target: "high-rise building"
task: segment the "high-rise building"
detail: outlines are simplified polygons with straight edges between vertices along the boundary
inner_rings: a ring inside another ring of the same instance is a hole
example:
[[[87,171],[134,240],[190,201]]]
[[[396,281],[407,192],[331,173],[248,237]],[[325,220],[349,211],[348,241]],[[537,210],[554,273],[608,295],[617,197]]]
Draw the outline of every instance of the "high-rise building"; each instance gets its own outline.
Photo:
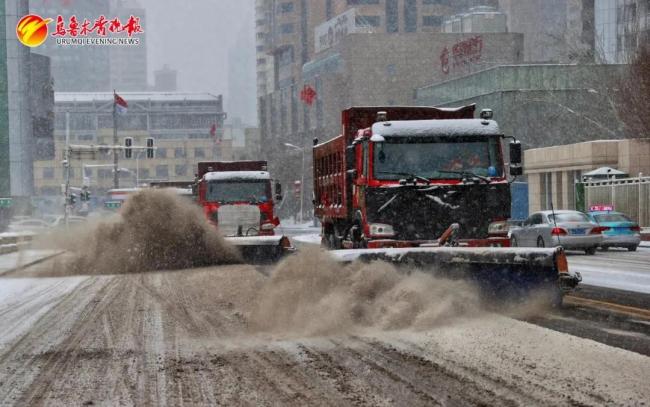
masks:
[[[640,44],[647,44],[650,39],[649,33],[650,29],[650,3],[646,0],[595,0],[595,13],[596,47],[599,62],[610,63],[624,63],[628,62],[634,51]]]
[[[166,63],[161,69],[154,71],[154,91],[163,92],[173,92],[177,90],[177,77],[178,71],[171,69]]]
[[[594,0],[499,0],[499,9],[507,15],[508,32],[524,33],[524,61],[532,63],[565,63],[594,62]]]
[[[96,91],[111,89],[110,64],[110,46],[60,46],[50,39],[38,47],[38,52],[51,57],[52,74],[56,91],[71,92]],[[85,17],[92,21],[102,15],[110,19],[110,1],[59,0],[51,0],[47,1],[31,1],[29,5],[29,11],[45,18],[55,18],[60,14],[66,22],[72,15],[82,22]]]
[[[235,41],[228,51],[228,96],[226,99],[227,110],[230,118],[238,118],[248,125],[255,125],[257,120],[256,101],[256,70],[255,66],[256,54],[254,46],[255,42],[253,24],[253,20],[248,23],[243,23],[236,35]]]
[[[20,18],[29,13],[29,5],[27,0],[0,0],[0,196],[27,197],[33,195],[33,179],[32,166],[34,155],[40,153],[38,147],[52,138],[52,111],[53,95],[51,91],[51,81],[48,58],[31,52],[30,48],[21,44],[15,34],[15,28]]]
[[[124,23],[132,16],[139,18],[139,22],[144,28],[144,32],[137,35],[140,41],[139,45],[127,46],[116,46],[110,47],[110,82],[111,89],[116,89],[120,91],[129,91],[133,92],[144,91],[148,90],[147,71],[147,43],[146,14],[145,9],[140,6],[137,0],[117,0],[114,5],[111,11],[111,16],[119,18]]]

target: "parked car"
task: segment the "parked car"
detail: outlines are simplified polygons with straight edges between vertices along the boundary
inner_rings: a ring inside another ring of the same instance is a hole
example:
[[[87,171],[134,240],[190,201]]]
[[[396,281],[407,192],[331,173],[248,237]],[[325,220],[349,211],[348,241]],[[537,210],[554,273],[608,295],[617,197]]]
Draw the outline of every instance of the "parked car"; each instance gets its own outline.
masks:
[[[630,251],[636,251],[641,241],[640,226],[635,222],[623,213],[612,211],[595,211],[588,214],[591,220],[608,229],[603,232],[603,239],[601,247],[604,251],[611,247],[622,247],[626,248]]]
[[[568,250],[583,250],[590,255],[594,254],[603,241],[602,233],[605,228],[590,220],[588,216],[582,212],[569,210],[560,210],[556,211],[542,211],[531,214],[523,223],[521,227],[514,228],[510,231],[511,247],[550,247],[561,246]]]
[[[38,233],[46,231],[49,227],[48,223],[42,220],[34,218],[26,218],[22,217],[14,220],[8,225],[7,231],[10,232],[20,233],[25,232],[34,233]]]
[[[71,227],[86,224],[88,220],[84,217],[76,216],[68,216],[68,225]],[[59,215],[51,224],[51,228],[59,228],[65,226],[65,219],[63,215]]]

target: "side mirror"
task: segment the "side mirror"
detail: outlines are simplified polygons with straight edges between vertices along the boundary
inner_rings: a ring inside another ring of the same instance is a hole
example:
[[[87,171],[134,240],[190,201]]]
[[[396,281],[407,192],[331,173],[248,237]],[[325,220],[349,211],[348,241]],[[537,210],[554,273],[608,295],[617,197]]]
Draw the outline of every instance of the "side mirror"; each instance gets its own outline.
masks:
[[[509,144],[510,152],[510,176],[519,176],[523,175],[522,158],[522,144],[518,141],[514,141]]]
[[[282,189],[281,185],[279,181],[276,181],[275,186],[275,200],[277,201],[281,201],[283,196],[282,195]]]
[[[509,144],[510,150],[510,165],[513,166],[521,166],[522,162],[522,146],[520,142],[518,141],[514,141]]]

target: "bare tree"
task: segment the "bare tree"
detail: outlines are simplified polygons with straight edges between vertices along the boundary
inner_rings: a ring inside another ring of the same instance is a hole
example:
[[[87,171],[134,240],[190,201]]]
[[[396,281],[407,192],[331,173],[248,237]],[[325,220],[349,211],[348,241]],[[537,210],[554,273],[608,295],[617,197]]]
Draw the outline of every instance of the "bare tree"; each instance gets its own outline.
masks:
[[[616,106],[619,116],[625,125],[635,137],[646,138],[650,138],[650,46],[646,43],[639,46],[632,57],[627,69],[620,81],[620,86],[616,95]]]

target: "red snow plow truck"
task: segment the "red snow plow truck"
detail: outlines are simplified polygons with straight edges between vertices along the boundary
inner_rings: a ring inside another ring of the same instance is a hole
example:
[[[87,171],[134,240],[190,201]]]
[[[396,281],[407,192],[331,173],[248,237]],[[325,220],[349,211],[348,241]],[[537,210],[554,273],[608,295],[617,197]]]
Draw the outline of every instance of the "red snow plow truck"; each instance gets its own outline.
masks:
[[[194,186],[197,202],[201,205],[208,220],[219,229],[228,241],[240,249],[245,259],[255,262],[275,261],[287,252],[293,250],[287,237],[275,234],[275,228],[281,223],[274,213],[275,200],[282,200],[280,183],[275,183],[275,197],[273,193],[272,178],[267,170],[267,161],[245,161],[221,162],[199,162],[198,167],[197,178]]]
[[[509,177],[522,174],[521,159],[521,144],[513,138],[509,144],[510,162],[506,165],[504,157],[505,138],[489,110],[484,110],[478,119],[474,118],[475,105],[456,108],[412,107],[353,107],[342,112],[342,134],[326,142],[314,141],[313,155],[315,213],[322,223],[322,242],[341,261],[380,259],[425,268],[448,277],[470,278],[496,296],[515,294],[526,296],[532,290],[542,289],[551,292],[554,303],[561,302],[562,295],[576,287],[580,280],[580,274],[569,272],[565,254],[561,248],[545,249],[508,248],[507,221],[510,217],[511,199]]]

